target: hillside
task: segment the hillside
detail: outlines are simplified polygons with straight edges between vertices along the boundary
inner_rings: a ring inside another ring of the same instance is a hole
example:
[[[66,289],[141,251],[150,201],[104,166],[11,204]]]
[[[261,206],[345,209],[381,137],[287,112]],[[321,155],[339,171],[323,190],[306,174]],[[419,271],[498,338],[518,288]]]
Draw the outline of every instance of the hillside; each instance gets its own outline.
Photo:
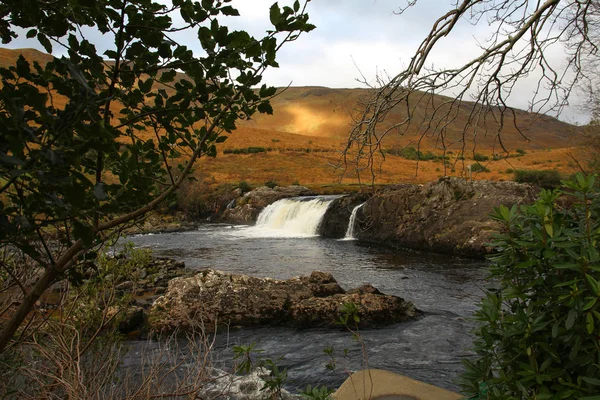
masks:
[[[358,105],[361,99],[369,96],[371,89],[333,89],[321,87],[291,87],[282,91],[272,101],[275,112],[273,116],[259,116],[250,122],[250,126],[311,136],[346,139],[352,123],[352,116],[360,112]],[[519,148],[530,149],[561,148],[573,146],[572,141],[577,135],[577,128],[554,118],[518,110],[518,124],[529,141],[522,137],[515,127],[508,123],[501,131],[504,141],[510,145],[512,150]],[[386,146],[398,146],[416,142],[423,129],[422,125],[429,115],[423,102],[417,106],[416,114],[421,115],[423,119],[412,122],[406,137],[392,134],[386,138]],[[464,126],[472,103],[464,103],[455,119],[447,127],[450,137],[458,137]],[[488,123],[489,135],[477,137],[477,148],[490,150],[499,144],[495,141],[496,126]],[[399,106],[390,116],[384,125],[391,125],[406,119],[406,112]],[[435,147],[434,140],[428,139],[421,144],[427,149]],[[431,101],[438,104],[447,99],[442,96],[436,96]]]
[[[353,115],[360,111],[359,100],[369,95],[369,89],[333,89],[322,87],[291,87],[280,91],[272,101],[274,115],[258,115],[251,121],[242,121],[227,141],[219,145],[218,158],[204,160],[196,170],[197,176],[212,183],[247,181],[252,184],[261,184],[268,180],[283,184],[296,182],[313,186],[336,186],[341,173],[332,166],[340,163],[340,153],[351,127]],[[484,164],[491,171],[475,174],[474,179],[506,180],[512,178],[511,169],[554,169],[568,175],[577,169],[571,159],[579,157],[580,129],[550,117],[517,111],[518,123],[529,140],[524,139],[514,126],[506,126],[500,133],[512,154],[519,148],[521,156],[494,160],[493,153],[500,153],[493,125],[487,128],[495,134],[480,135],[465,147],[465,159],[458,156],[460,146],[450,147],[451,153],[445,162],[439,159],[418,162],[389,154],[377,171],[377,183],[422,182],[433,180],[444,174],[464,176],[476,152],[489,158]],[[424,104],[416,112],[423,120],[413,121],[406,135],[391,134],[384,140],[384,149],[396,151],[406,146],[417,147],[421,131],[421,123],[427,117]],[[51,60],[51,56],[32,49],[14,50],[0,49],[0,66],[5,67],[14,63],[20,53],[30,61],[37,61],[43,64]],[[450,138],[460,135],[468,114],[469,104],[463,104],[456,117],[446,129]],[[441,155],[433,138],[424,138],[420,143],[420,151]],[[406,116],[402,109],[398,109],[391,113],[387,124],[398,122]],[[342,182],[346,184],[358,183],[355,174],[349,173]],[[445,98],[438,96],[428,99],[435,103],[443,102]],[[361,178],[369,184],[371,176],[366,172]],[[119,108],[116,104],[112,111],[117,113]],[[179,74],[178,79],[184,79],[185,75]]]

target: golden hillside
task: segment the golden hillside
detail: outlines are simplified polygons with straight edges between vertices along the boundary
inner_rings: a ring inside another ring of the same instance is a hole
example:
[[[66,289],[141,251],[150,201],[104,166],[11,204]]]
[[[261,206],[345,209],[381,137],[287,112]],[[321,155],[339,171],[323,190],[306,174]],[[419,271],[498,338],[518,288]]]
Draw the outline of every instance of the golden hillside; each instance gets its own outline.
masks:
[[[296,182],[313,186],[337,185],[341,172],[332,166],[339,164],[341,151],[351,128],[352,116],[359,112],[358,101],[369,94],[369,89],[333,89],[321,87],[292,87],[280,91],[272,101],[274,115],[258,115],[251,121],[240,122],[239,127],[219,148],[218,158],[203,160],[195,172],[202,178],[215,183],[247,181],[252,184],[261,184],[269,180],[284,184]],[[493,161],[493,153],[500,152],[494,135],[478,136],[475,146],[471,142],[466,147],[465,160],[458,156],[459,146],[450,148],[449,160],[411,161],[398,156],[388,155],[377,171],[377,183],[422,182],[436,179],[444,174],[465,176],[475,151],[490,158],[483,162],[490,171],[474,174],[473,179],[512,179],[511,169],[555,169],[565,174],[573,173],[577,168],[571,159],[579,157],[580,129],[550,117],[518,111],[518,122],[529,140],[524,139],[514,127],[508,126],[502,130],[502,137],[511,152],[520,149],[525,155]],[[0,49],[0,66],[5,67],[14,63],[20,53],[30,61],[49,62],[51,56],[32,49],[12,50]],[[388,149],[417,145],[421,121],[414,121],[406,136],[389,135],[383,145]],[[456,118],[448,128],[449,135],[459,135],[467,118],[469,105],[464,103]],[[431,138],[421,141],[421,151],[430,151],[437,155],[442,154]],[[406,116],[400,109],[391,114],[388,123],[400,121]],[[346,184],[357,184],[356,176],[351,173],[342,181]],[[250,147],[261,148],[257,153],[243,154]],[[364,173],[363,182],[370,182],[370,174]],[[442,101],[443,97],[436,97],[432,101]],[[417,111],[425,118],[424,109]]]

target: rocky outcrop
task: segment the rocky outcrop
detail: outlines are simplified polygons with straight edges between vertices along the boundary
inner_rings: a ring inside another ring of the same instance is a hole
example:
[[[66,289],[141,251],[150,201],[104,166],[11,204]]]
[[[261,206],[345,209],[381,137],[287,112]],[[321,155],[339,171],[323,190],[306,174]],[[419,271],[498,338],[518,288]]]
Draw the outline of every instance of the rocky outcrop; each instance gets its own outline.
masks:
[[[359,210],[358,225],[354,235],[360,240],[400,247],[468,256],[482,256],[492,250],[487,245],[490,241],[492,235],[500,226],[489,217],[494,208],[503,205],[528,204],[534,202],[536,191],[532,186],[510,182],[475,181],[470,182],[457,178],[443,178],[438,181],[424,185],[402,185],[385,189],[376,194]]]
[[[296,277],[284,281],[233,274],[209,269],[188,278],[177,278],[170,281],[168,290],[165,295],[156,299],[150,313],[149,322],[152,328],[159,331],[185,330],[200,326],[211,327],[221,324],[231,326],[250,326],[269,324],[303,327],[339,327],[338,322],[343,312],[344,303],[354,303],[357,307],[361,327],[392,324],[412,319],[419,314],[412,303],[395,296],[385,295],[376,290],[357,290],[345,292],[330,274],[321,272],[314,272],[308,277]]]
[[[255,222],[261,210],[278,200],[293,197],[315,195],[315,193],[306,187],[297,185],[291,186],[270,188],[265,186],[256,188],[233,200],[228,207],[223,213],[221,217],[221,221],[225,222],[243,224],[251,224]]]
[[[324,237],[333,238],[343,238],[346,232],[351,214],[354,207],[363,203],[368,199],[370,195],[365,193],[357,193],[355,194],[351,194],[335,199],[329,206],[325,214],[319,227],[319,234]]]

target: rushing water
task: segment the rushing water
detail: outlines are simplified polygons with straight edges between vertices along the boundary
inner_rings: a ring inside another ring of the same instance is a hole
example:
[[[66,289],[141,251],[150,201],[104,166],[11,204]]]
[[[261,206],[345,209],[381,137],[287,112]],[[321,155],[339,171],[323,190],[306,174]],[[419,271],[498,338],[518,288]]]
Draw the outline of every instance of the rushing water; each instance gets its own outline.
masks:
[[[356,223],[356,220],[358,212],[363,206],[366,203],[362,203],[354,207],[351,213],[349,220],[348,226],[345,234],[345,238],[343,239],[350,240],[356,239],[354,237],[354,231]]]
[[[156,255],[170,257],[184,261],[191,268],[214,268],[231,272],[284,279],[318,270],[330,272],[346,290],[369,282],[385,293],[397,295],[413,302],[426,315],[419,320],[374,330],[362,331],[369,366],[393,371],[449,389],[456,390],[454,382],[462,369],[461,359],[471,354],[472,337],[469,333],[472,328],[470,318],[482,293],[480,287],[485,274],[482,262],[410,251],[397,251],[365,245],[357,241],[325,239],[300,233],[275,229],[264,222],[254,227],[217,224],[205,225],[194,231],[176,233],[135,236],[130,238],[136,245],[152,248]],[[290,389],[304,388],[308,384],[324,384],[330,387],[337,387],[347,376],[343,369],[360,370],[363,358],[361,348],[346,330],[301,330],[278,327],[265,327],[232,331],[218,336],[219,358],[232,358],[231,344],[245,344],[256,343],[256,347],[266,350],[261,356],[273,359],[283,357],[279,364],[288,368]],[[338,368],[333,373],[325,368],[330,358],[322,350],[328,346],[334,346]],[[343,349],[349,349],[348,358],[343,357]]]

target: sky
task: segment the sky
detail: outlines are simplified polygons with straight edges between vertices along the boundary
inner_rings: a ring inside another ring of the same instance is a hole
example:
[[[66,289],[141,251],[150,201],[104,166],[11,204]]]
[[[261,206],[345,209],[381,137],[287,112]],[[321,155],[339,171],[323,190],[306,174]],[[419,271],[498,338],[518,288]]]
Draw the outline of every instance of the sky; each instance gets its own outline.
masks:
[[[308,34],[303,35],[295,42],[288,44],[277,56],[281,68],[268,71],[263,78],[265,83],[276,86],[323,86],[335,88],[366,87],[359,80],[364,78],[373,85],[378,74],[394,75],[410,62],[412,56],[431,27],[432,23],[451,8],[452,0],[419,0],[416,5],[400,16],[393,13],[406,4],[406,0],[311,0],[307,8],[311,22],[318,27]],[[444,38],[431,56],[429,61],[438,67],[456,65],[478,55],[477,41],[489,36],[492,28],[484,21],[476,26],[467,23],[459,24],[448,37]],[[232,5],[240,11],[241,17],[235,17],[227,21],[233,29],[244,29],[259,38],[271,26],[269,20],[269,8],[275,0],[232,0]],[[526,110],[537,80],[531,76],[520,84],[511,97],[509,105]],[[573,123],[587,123],[588,118],[581,110],[581,101],[576,94],[570,97],[571,105],[560,114],[560,119]],[[41,48],[37,44],[19,39],[10,44],[10,48],[29,47]],[[565,53],[559,49],[547,55],[559,65]],[[177,38],[193,48],[195,38],[182,36]],[[279,5],[290,5],[294,0],[280,0]],[[95,39],[101,43],[103,38],[99,36]]]

